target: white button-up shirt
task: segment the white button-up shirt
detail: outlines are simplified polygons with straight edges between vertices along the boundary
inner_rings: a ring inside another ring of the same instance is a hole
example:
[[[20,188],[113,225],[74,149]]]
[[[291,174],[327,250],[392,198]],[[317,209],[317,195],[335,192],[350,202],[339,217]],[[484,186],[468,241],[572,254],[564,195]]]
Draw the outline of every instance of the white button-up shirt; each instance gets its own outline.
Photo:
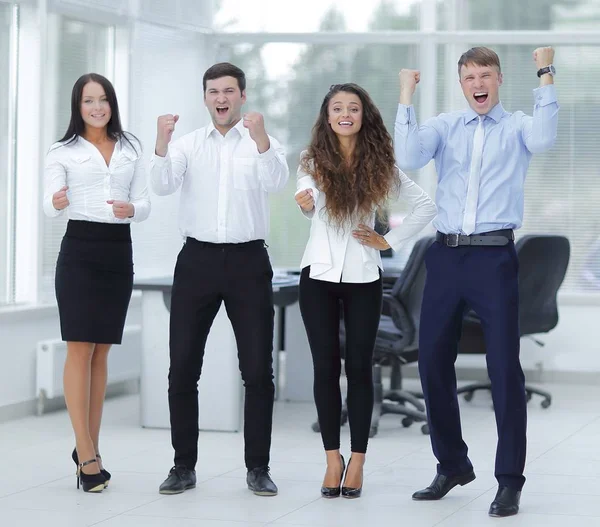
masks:
[[[159,195],[169,195],[181,187],[179,218],[180,231],[183,237],[191,237],[201,241],[216,243],[241,243],[259,239],[266,239],[269,231],[269,212],[268,193],[282,190],[288,181],[289,171],[284,150],[276,140],[269,136],[270,148],[265,153],[260,153],[241,120],[224,136],[211,124],[188,134],[171,143],[165,157],[153,156],[150,165],[150,175],[152,190]]]
[[[343,229],[339,229],[330,222],[326,209],[326,195],[317,188],[313,178],[299,167],[296,193],[308,189],[312,190],[315,206],[310,212],[301,211],[311,220],[310,236],[301,263],[301,269],[310,265],[310,278],[332,282],[357,283],[373,282],[379,278],[379,269],[383,269],[380,251],[362,244],[352,236],[352,230],[358,228],[358,222],[354,225],[345,225]],[[400,181],[399,197],[412,204],[412,210],[400,225],[390,230],[384,237],[390,246],[396,250],[405,242],[423,229],[436,216],[436,206],[427,194],[401,171],[397,170]],[[366,222],[372,229],[375,223],[375,214]]]
[[[146,180],[146,174],[141,146],[133,137],[129,136],[131,141],[135,146],[135,150],[126,140],[120,139],[116,144],[108,167],[98,148],[80,136],[70,144],[56,143],[52,146],[47,154],[44,173],[45,189],[43,201],[43,208],[46,215],[53,218],[66,211],[69,219],[108,223],[120,223],[141,222],[147,218],[151,209]],[[118,200],[132,203],[134,207],[134,218],[120,219],[115,217],[109,200]],[[52,203],[52,195],[64,186],[68,186],[67,195],[70,204],[63,210],[56,210]]]

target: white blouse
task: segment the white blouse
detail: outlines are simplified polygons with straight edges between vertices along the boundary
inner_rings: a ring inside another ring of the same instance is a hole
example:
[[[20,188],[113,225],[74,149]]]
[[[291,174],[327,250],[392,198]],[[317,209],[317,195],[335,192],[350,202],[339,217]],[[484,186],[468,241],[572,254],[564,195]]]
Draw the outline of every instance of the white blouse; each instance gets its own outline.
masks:
[[[98,148],[80,136],[70,144],[54,143],[47,154],[44,172],[45,189],[43,203],[44,213],[50,217],[55,217],[66,211],[69,219],[108,223],[120,223],[141,222],[147,218],[151,208],[146,181],[146,175],[141,146],[133,137],[129,136],[137,151],[125,140],[121,138],[116,144],[108,167]],[[111,204],[106,200],[116,200],[130,202],[134,207],[134,217],[126,219],[119,219],[114,216]],[[67,195],[70,204],[63,210],[56,210],[52,203],[52,195],[64,186],[68,186]]]
[[[362,244],[352,236],[352,231],[359,225],[348,225],[342,230],[332,225],[327,216],[325,194],[318,190],[312,177],[298,167],[297,193],[303,190],[312,189],[315,206],[311,212],[302,211],[305,216],[311,220],[310,236],[301,263],[301,268],[310,265],[310,278],[332,282],[359,283],[373,282],[379,278],[379,269],[383,269],[380,251]],[[436,215],[437,209],[430,197],[398,168],[400,183],[399,197],[411,204],[413,210],[404,219],[402,224],[390,230],[384,237],[393,250],[397,250],[402,244],[422,230]],[[374,213],[367,224],[373,229],[375,222]]]

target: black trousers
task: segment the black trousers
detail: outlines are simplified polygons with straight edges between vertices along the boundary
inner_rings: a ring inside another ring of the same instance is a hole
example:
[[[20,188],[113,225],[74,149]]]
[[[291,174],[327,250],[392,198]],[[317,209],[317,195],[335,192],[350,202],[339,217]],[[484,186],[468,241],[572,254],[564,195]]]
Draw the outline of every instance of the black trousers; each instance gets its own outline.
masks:
[[[248,469],[268,465],[271,439],[274,392],[272,361],[274,316],[272,286],[272,269],[264,242],[260,240],[239,244],[210,244],[189,238],[177,258],[172,293],[170,319],[170,342],[169,399],[172,444],[175,451],[174,463],[194,470],[197,461],[199,429],[198,424],[198,388],[206,342],[211,325],[223,301],[237,342],[239,364],[245,388],[244,426],[245,462]]]
[[[487,367],[491,382],[498,437],[495,470],[495,475],[499,483],[520,490],[525,482],[523,474],[526,455],[526,398],[523,372],[519,361],[520,340],[519,335],[518,260],[513,243],[499,247],[470,246],[451,248],[435,242],[426,255],[427,276],[421,313],[419,351],[419,368],[428,414],[433,451],[439,462],[438,472],[445,475],[457,475],[473,469],[462,436],[456,386],[455,364],[463,316],[466,307],[473,309],[480,317],[485,338]]]
[[[341,361],[339,334],[341,308],[343,312],[346,335],[345,358],[345,370],[348,383],[347,400],[352,452],[366,453],[373,406],[372,358],[382,307],[382,278],[370,283],[335,283],[309,278],[309,266],[302,270],[299,292],[299,304],[313,358],[314,372],[314,396],[323,443],[325,450],[336,450],[340,448],[340,426],[342,402],[340,387]]]

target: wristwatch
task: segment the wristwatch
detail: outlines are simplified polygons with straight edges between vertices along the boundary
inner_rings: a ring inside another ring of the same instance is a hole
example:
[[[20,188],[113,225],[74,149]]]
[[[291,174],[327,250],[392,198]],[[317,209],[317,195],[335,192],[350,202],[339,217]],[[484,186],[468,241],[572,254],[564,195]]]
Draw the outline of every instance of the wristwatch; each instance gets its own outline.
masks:
[[[550,74],[551,76],[555,76],[556,72],[555,68],[551,63],[549,66],[539,69],[536,76],[540,77],[545,74]]]

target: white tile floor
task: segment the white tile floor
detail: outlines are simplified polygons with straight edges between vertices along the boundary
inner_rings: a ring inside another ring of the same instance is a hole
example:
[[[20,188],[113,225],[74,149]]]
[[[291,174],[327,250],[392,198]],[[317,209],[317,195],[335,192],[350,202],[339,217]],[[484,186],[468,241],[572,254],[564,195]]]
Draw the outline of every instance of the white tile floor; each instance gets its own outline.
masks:
[[[70,453],[73,443],[65,411],[39,418],[33,417],[0,425],[0,527],[78,527],[96,525],[111,527],[160,527],[177,526],[228,527],[273,526],[350,527],[359,526],[462,527],[498,524],[529,527],[600,526],[600,510],[597,504],[600,492],[600,387],[550,385],[555,402],[548,411],[541,409],[537,398],[529,403],[529,448],[526,475],[528,479],[521,501],[521,514],[502,520],[488,518],[487,510],[496,490],[493,469],[495,446],[495,427],[488,394],[478,394],[471,403],[462,403],[464,432],[478,478],[470,485],[454,489],[443,501],[428,503],[412,502],[411,492],[428,484],[434,475],[435,463],[428,440],[416,425],[405,430],[396,416],[384,416],[378,436],[371,440],[363,497],[357,500],[322,500],[318,494],[324,467],[319,436],[309,429],[315,413],[311,404],[276,404],[271,469],[281,494],[273,498],[257,498],[246,489],[240,434],[201,433],[197,488],[176,496],[160,496],[157,490],[172,464],[169,431],[141,429],[138,424],[138,397],[110,399],[105,410],[103,457],[114,478],[108,490],[97,496],[77,491]],[[343,433],[344,452],[349,455],[347,426]]]

